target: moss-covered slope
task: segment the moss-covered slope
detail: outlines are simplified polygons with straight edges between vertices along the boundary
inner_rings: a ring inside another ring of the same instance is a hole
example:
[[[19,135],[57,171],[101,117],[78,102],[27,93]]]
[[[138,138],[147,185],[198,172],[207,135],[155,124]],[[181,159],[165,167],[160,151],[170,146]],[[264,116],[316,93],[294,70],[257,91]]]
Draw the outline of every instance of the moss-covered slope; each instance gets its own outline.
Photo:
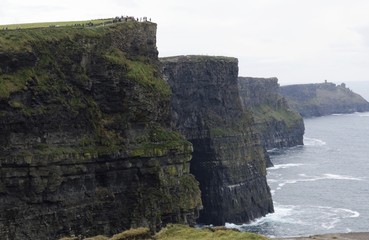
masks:
[[[238,80],[240,95],[244,108],[252,111],[255,121],[255,127],[260,134],[263,143],[267,149],[286,147],[290,147],[303,144],[304,126],[303,119],[297,112],[290,109],[285,98],[279,94],[279,86],[277,78],[261,78],[239,77]]]
[[[145,22],[129,22],[105,26],[80,28],[72,27],[0,31],[0,202],[0,235],[6,239],[53,239],[62,235],[83,235],[112,234],[131,227],[147,226],[154,230],[159,229],[164,222],[194,223],[198,209],[201,205],[200,193],[197,181],[189,173],[192,145],[170,128],[170,88],[161,76],[158,64],[156,44],[156,24]]]
[[[155,235],[151,234],[149,229],[145,228],[131,229],[115,235],[110,238],[102,235],[96,236],[84,240],[194,240],[192,239],[201,240],[268,240],[268,238],[257,234],[245,232],[241,232],[235,229],[228,229],[224,227],[206,228],[193,228],[183,225],[174,225],[170,224]],[[79,240],[79,237],[65,237],[58,240]]]

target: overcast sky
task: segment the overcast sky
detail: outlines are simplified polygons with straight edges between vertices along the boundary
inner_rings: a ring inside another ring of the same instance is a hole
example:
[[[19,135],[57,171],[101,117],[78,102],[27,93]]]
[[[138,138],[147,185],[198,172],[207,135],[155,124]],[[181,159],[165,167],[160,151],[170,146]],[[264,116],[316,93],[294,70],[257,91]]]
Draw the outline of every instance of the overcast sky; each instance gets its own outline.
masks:
[[[199,54],[231,56],[239,58],[240,76],[269,77],[278,77],[281,85],[296,83],[322,82],[326,79],[336,83],[355,81],[369,81],[369,0],[181,0],[91,0],[87,1],[65,0],[0,0],[0,24],[91,19],[112,17],[119,15],[130,15],[138,17],[147,16],[158,24],[157,46],[161,57],[175,55]]]

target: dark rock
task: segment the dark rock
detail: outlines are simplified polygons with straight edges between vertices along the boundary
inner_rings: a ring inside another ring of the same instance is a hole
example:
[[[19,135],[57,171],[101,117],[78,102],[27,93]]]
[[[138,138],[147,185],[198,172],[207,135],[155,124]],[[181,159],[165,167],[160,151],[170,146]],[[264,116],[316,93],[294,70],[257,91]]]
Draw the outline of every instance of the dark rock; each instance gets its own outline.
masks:
[[[282,86],[280,90],[281,94],[286,97],[290,106],[304,117],[311,117],[328,115],[369,111],[369,103],[359,95],[346,88],[345,84],[337,85],[333,83],[325,82],[326,83],[314,84],[302,84]]]
[[[189,172],[192,149],[192,144],[170,128],[170,88],[160,75],[156,46],[156,24],[131,22],[103,27],[82,29],[68,28],[56,28],[25,30],[14,32],[23,41],[4,44],[27,49],[33,57],[23,58],[23,53],[1,50],[3,59],[12,59],[7,73],[0,76],[0,239],[57,239],[62,236],[78,235],[91,236],[100,234],[111,235],[133,227],[149,227],[153,232],[168,222],[194,224],[201,206],[201,197],[198,183]],[[26,41],[29,36],[33,41]]]
[[[260,133],[263,144],[268,149],[297,146],[298,145],[303,145],[304,125],[302,117],[296,112],[290,109],[285,98],[279,94],[279,86],[277,78],[261,78],[239,77],[238,81],[240,92],[241,100],[245,109],[252,110],[254,117],[257,131]]]
[[[17,70],[18,69],[29,66],[30,67],[31,67],[35,66],[37,59],[35,55],[31,52],[0,52],[0,73],[11,73]]]
[[[266,181],[266,159],[265,150],[260,144],[260,140],[253,127],[254,123],[250,112],[243,111],[239,96],[237,83],[238,67],[238,60],[234,58],[199,56],[180,56],[178,57],[162,58],[164,75],[172,89],[172,115],[173,123],[188,140],[192,142],[194,149],[193,159],[191,163],[191,171],[200,183],[204,208],[200,214],[199,222],[209,224],[222,225],[226,222],[245,223],[274,211],[270,191]]]

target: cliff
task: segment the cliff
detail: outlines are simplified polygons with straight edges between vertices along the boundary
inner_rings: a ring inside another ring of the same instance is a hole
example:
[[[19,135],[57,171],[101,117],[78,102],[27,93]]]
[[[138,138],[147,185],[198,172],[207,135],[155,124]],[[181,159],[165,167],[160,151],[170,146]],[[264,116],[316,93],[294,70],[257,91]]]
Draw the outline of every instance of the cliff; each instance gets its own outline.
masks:
[[[263,144],[268,149],[286,147],[290,147],[298,145],[303,145],[304,125],[302,117],[296,112],[290,109],[285,98],[279,94],[279,86],[277,78],[261,78],[239,77],[238,82],[241,100],[244,108],[252,110],[255,121],[256,129],[260,133]]]
[[[73,235],[93,236],[98,234],[111,235],[133,227],[145,226],[154,231],[169,222],[193,224],[201,207],[201,199],[198,183],[189,172],[192,149],[192,144],[170,128],[170,87],[161,77],[156,46],[156,24],[148,23],[129,22],[102,27],[82,28],[72,27],[9,31],[0,31],[0,227],[0,239],[56,239],[60,236]]]
[[[274,211],[270,191],[266,181],[266,159],[265,150],[260,143],[259,137],[254,130],[253,118],[251,113],[243,110],[240,99],[237,85],[238,65],[238,60],[234,58],[199,56],[179,56],[175,57],[162,58],[164,76],[170,84],[172,91],[172,117],[173,125],[193,144],[194,150],[190,171],[200,183],[204,208],[200,213],[199,223],[222,225],[226,222],[244,223]]]
[[[369,103],[359,95],[353,92],[343,84],[339,85],[327,82],[326,83],[314,84],[301,84],[285,86],[281,86],[281,94],[286,97],[290,106],[304,117],[324,116],[325,115],[347,113],[360,112],[369,111]]]

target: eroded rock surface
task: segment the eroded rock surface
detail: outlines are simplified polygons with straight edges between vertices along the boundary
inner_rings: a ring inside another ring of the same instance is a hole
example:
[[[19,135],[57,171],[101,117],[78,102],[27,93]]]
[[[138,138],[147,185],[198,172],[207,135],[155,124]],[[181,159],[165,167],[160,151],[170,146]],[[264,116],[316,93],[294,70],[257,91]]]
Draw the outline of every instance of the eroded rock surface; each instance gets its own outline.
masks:
[[[226,222],[239,223],[244,223],[274,211],[270,191],[266,181],[266,159],[265,151],[255,130],[251,112],[243,110],[240,99],[237,85],[238,69],[238,60],[234,58],[199,56],[179,56],[177,57],[162,58],[164,75],[172,89],[172,118],[174,126],[193,144],[194,150],[193,159],[191,163],[191,171],[200,183],[204,208],[200,214],[199,222],[209,224],[222,225]]]
[[[245,109],[250,109],[253,113],[255,121],[256,129],[260,133],[263,144],[268,149],[287,147],[291,147],[299,145],[303,145],[304,125],[302,117],[288,106],[287,101],[279,92],[278,78],[261,78],[239,77],[238,82],[240,91],[241,101]]]
[[[126,229],[143,226],[156,230],[166,223],[173,222],[193,224],[201,207],[199,184],[190,173],[192,144],[170,128],[170,87],[162,78],[158,62],[156,44],[156,24],[148,23],[129,22],[105,27],[85,28],[49,28],[1,32],[0,58],[4,61],[0,65],[0,214],[0,239],[56,239],[62,236],[78,235],[91,236],[100,234],[111,235]]]

